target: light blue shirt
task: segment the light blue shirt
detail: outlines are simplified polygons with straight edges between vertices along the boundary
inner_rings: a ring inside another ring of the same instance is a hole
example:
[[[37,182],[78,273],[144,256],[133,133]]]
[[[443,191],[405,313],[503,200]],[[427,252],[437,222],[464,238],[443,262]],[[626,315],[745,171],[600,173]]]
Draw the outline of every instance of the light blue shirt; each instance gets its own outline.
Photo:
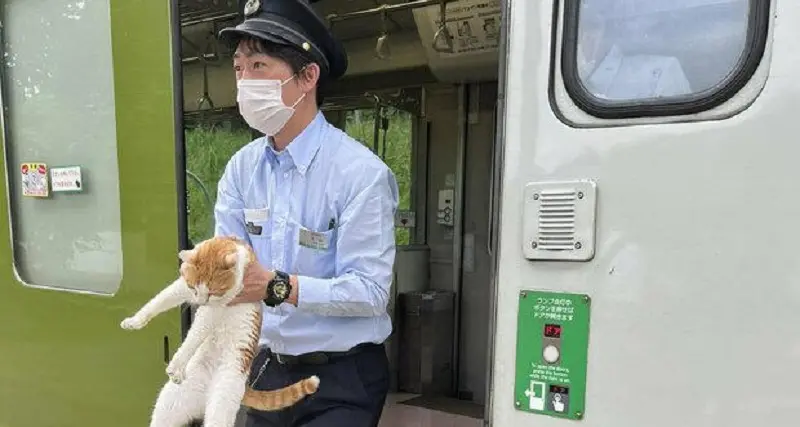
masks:
[[[276,152],[267,138],[256,139],[238,151],[228,163],[218,185],[218,194],[215,209],[215,235],[235,235],[249,241],[263,267],[298,275],[298,307],[285,303],[272,309],[265,304],[260,343],[279,353],[295,355],[315,351],[343,351],[364,342],[382,343],[389,335],[393,326],[387,312],[395,253],[394,215],[398,204],[398,189],[395,176],[382,160],[366,147],[329,123],[319,112],[306,129],[281,152]]]

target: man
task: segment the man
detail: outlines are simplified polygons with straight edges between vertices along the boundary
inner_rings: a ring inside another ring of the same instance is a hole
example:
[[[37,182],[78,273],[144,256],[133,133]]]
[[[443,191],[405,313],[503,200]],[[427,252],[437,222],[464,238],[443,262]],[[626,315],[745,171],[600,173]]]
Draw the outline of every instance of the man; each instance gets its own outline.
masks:
[[[367,148],[327,122],[319,110],[318,84],[341,77],[348,63],[343,49],[305,0],[250,0],[244,5],[245,19],[239,25],[222,30],[219,37],[235,46],[234,62],[240,112],[251,127],[267,135],[246,145],[231,158],[219,183],[215,214],[217,235],[236,235],[250,242],[260,261],[245,273],[245,288],[235,302],[264,301],[260,352],[252,365],[250,381],[256,389],[273,390],[315,374],[321,379],[318,392],[285,411],[263,413],[249,410],[246,423],[248,427],[328,426],[377,427],[389,385],[388,362],[383,343],[393,329],[387,311],[395,252],[394,215],[398,202],[397,182],[388,167]]]
[[[660,97],[672,97],[691,94],[692,90],[678,59],[672,56],[648,54],[629,54],[612,39],[613,35],[608,30],[608,20],[612,18],[622,18],[629,5],[626,0],[584,2],[581,7],[578,44],[577,49],[578,74],[583,84],[590,93],[601,99],[625,101],[634,101]],[[616,36],[630,37],[632,35],[623,33]]]

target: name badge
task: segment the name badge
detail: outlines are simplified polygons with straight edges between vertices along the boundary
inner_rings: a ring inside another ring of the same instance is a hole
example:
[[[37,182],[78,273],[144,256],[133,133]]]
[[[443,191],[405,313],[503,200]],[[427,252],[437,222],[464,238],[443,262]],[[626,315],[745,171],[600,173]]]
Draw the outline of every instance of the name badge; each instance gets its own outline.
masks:
[[[266,221],[269,217],[269,208],[263,208],[259,209],[244,209],[244,214],[245,222],[257,223]]]
[[[327,250],[329,246],[328,238],[325,234],[301,228],[299,232],[299,244],[304,247],[319,250]]]

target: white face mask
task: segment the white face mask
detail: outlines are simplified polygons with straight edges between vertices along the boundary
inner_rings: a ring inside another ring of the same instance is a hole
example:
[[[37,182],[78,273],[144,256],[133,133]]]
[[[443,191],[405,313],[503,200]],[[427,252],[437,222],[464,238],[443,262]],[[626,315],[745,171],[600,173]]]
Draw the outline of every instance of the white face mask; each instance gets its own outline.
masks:
[[[296,105],[304,99],[305,93],[291,106],[286,106],[282,99],[282,86],[292,80],[294,76],[283,82],[276,80],[265,80],[241,79],[237,81],[238,94],[237,100],[241,114],[249,126],[263,133],[267,136],[273,136],[281,130],[290,119],[294,113]]]

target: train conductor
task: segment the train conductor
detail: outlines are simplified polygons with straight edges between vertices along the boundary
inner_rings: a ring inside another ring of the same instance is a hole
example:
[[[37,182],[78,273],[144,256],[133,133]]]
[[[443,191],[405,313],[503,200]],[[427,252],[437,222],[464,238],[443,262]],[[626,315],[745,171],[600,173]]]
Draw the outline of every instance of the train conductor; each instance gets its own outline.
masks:
[[[215,213],[215,235],[237,235],[253,246],[259,261],[245,273],[245,289],[234,302],[264,301],[264,312],[259,353],[253,363],[249,380],[256,389],[269,390],[282,387],[314,374],[320,378],[319,390],[292,407],[278,412],[248,411],[246,427],[377,427],[389,386],[389,366],[383,343],[393,329],[387,310],[395,253],[394,214],[398,204],[397,180],[386,164],[366,147],[326,121],[319,108],[322,102],[318,87],[342,76],[347,68],[347,54],[306,0],[249,0],[240,5],[245,15],[241,24],[221,30],[219,37],[236,49],[233,60],[240,113],[250,126],[265,135],[246,145],[231,157],[219,182]]]

